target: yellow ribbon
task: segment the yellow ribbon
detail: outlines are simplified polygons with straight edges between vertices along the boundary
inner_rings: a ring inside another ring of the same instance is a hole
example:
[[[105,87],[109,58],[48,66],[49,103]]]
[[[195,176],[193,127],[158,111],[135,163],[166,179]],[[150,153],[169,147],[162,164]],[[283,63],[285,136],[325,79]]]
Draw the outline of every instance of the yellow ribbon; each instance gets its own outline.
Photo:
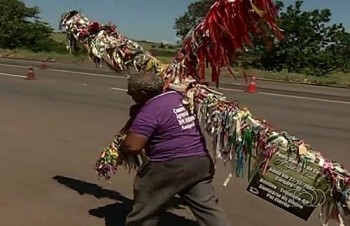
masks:
[[[250,0],[250,3],[253,9],[260,17],[264,17],[264,16],[266,13],[266,11],[261,10],[256,6],[254,5],[253,0]]]

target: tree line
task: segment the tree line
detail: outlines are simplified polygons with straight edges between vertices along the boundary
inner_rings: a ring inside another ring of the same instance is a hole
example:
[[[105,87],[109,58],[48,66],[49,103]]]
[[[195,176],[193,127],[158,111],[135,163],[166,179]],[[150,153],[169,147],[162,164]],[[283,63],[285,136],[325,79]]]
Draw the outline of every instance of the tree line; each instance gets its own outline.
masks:
[[[254,45],[241,54],[238,60],[243,66],[272,71],[279,71],[286,70],[289,72],[302,73],[310,75],[323,76],[335,72],[350,72],[350,35],[342,24],[330,24],[332,14],[329,9],[317,9],[308,11],[302,10],[303,1],[299,0],[292,4],[285,7],[282,1],[276,1],[276,4],[279,9],[278,24],[283,31],[285,38],[279,42],[273,42],[269,48],[265,48],[262,40],[254,39]],[[181,16],[176,19],[174,28],[178,37],[183,38],[195,24],[199,22],[216,0],[199,0],[189,5],[187,11]]]
[[[49,24],[41,20],[39,16],[40,11],[38,7],[29,7],[19,0],[0,0],[0,48],[7,49],[26,49],[35,52],[58,52],[62,53],[67,51],[64,43],[57,42],[52,37],[54,29],[49,26]]]
[[[299,0],[292,4],[285,7],[282,1],[276,1],[277,6],[280,8],[278,19],[278,25],[284,32],[285,38],[279,42],[273,42],[269,49],[265,48],[262,40],[254,38],[254,45],[241,54],[237,62],[245,67],[249,67],[272,71],[277,71],[286,70],[290,72],[302,73],[310,75],[322,76],[335,72],[350,72],[350,35],[342,24],[330,24],[332,14],[329,9],[317,9],[308,11],[302,10],[303,1]],[[64,42],[59,42],[54,40],[52,35],[54,30],[49,24],[41,20],[39,15],[40,11],[38,7],[28,7],[20,0],[0,0],[0,48],[7,49],[26,49],[36,52],[50,52],[67,53]],[[199,23],[206,14],[215,0],[199,0],[190,4],[186,12],[175,20],[174,28],[178,37],[182,39],[189,31],[192,27]]]

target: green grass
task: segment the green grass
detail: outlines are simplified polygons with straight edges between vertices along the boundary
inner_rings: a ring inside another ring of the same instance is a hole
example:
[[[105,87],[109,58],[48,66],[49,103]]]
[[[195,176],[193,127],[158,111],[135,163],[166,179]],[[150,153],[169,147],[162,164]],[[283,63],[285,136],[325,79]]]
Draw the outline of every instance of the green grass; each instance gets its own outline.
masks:
[[[88,61],[88,60],[87,56],[77,56],[66,54],[60,54],[52,52],[53,53],[41,52],[35,53],[27,50],[17,49],[19,50],[14,50],[0,49],[0,57],[6,58],[25,59],[29,60],[48,61],[54,62],[71,63],[75,63]]]
[[[240,78],[243,77],[243,70],[249,75],[254,75],[260,79],[272,80],[304,84],[311,84],[323,86],[334,86],[341,87],[350,88],[350,73],[345,73],[337,72],[324,76],[319,77],[317,76],[308,76],[304,74],[290,73],[286,71],[276,72],[260,70],[249,68],[251,69],[246,69],[235,67],[234,70],[236,76]],[[223,77],[232,77],[226,69],[223,69],[221,73]],[[209,74],[210,70],[205,73]]]
[[[308,76],[304,74],[292,73],[290,73],[286,71],[276,72],[257,70],[251,70],[253,73],[259,75],[256,77],[261,78],[291,82],[300,83],[313,84],[325,86],[331,86],[350,87],[350,73],[335,72],[326,76]]]
[[[62,33],[56,32],[58,33],[53,33],[52,37],[55,41],[60,42],[65,42],[66,38],[66,35],[63,33]]]
[[[152,42],[141,40],[131,40],[136,42],[146,50],[152,50],[150,49],[160,50],[164,50],[168,51],[175,52],[178,50],[179,46],[173,45],[165,45],[165,47],[164,48],[160,48],[160,43]],[[65,43],[66,37],[67,36],[63,33],[57,32],[52,35],[52,37],[53,39],[58,42]]]

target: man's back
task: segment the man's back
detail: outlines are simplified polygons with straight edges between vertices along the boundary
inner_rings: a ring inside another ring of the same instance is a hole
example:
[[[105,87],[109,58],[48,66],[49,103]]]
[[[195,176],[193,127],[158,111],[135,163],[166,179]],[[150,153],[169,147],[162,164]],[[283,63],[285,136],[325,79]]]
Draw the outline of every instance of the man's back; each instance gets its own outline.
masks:
[[[182,105],[182,95],[175,91],[168,91],[149,100],[138,113],[129,131],[144,135],[149,137],[149,142],[146,148],[146,152],[150,159],[150,161],[164,161],[177,158],[196,156],[203,156],[208,155],[204,137],[200,129],[198,121],[194,116],[190,116],[187,110]]]

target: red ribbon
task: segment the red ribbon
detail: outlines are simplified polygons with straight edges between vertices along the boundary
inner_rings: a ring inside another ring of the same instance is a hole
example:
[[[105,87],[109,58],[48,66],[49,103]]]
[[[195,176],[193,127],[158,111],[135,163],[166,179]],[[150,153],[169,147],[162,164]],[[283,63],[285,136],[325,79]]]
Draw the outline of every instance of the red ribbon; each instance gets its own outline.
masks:
[[[221,67],[227,67],[230,73],[234,75],[230,68],[231,64],[238,52],[242,51],[243,48],[252,44],[250,37],[252,35],[258,35],[262,37],[268,37],[270,32],[274,32],[276,36],[282,38],[280,31],[277,26],[275,19],[277,15],[276,8],[271,0],[255,0],[253,3],[259,10],[264,12],[261,18],[253,9],[249,0],[238,0],[231,2],[224,0],[217,0],[212,6],[203,21],[195,27],[192,36],[186,37],[182,48],[179,52],[184,56],[183,63],[187,69],[186,74],[179,76],[192,76],[198,81],[205,79],[204,64],[209,61],[212,71],[212,82],[219,82],[220,70]],[[191,47],[196,46],[196,48]]]

